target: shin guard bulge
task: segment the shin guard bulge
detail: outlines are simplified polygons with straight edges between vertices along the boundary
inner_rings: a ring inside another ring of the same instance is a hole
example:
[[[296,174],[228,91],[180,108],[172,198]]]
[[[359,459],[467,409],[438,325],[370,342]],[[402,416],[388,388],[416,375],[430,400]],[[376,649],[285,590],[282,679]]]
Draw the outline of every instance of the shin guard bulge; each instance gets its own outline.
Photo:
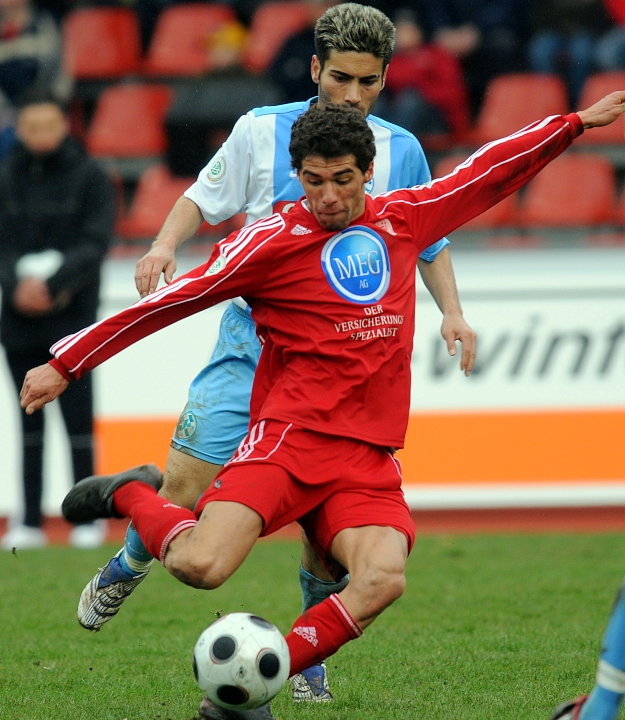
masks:
[[[291,630],[286,636],[291,658],[291,664],[290,675],[296,674],[307,668],[320,662],[336,652],[341,647],[349,641],[357,638],[362,634],[362,630],[346,610],[338,596],[334,594],[325,600],[304,612],[295,622]]]

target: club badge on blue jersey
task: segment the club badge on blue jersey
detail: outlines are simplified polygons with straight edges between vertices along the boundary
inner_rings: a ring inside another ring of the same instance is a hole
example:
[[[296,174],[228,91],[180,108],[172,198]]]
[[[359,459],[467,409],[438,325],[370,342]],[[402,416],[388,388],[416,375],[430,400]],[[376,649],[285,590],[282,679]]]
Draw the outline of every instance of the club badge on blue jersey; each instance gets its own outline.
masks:
[[[378,303],[384,296],[390,284],[390,265],[388,253],[385,243],[381,236],[370,228],[363,226],[351,226],[331,237],[324,246],[321,255],[322,268],[330,285],[338,295],[351,302],[362,304]]]

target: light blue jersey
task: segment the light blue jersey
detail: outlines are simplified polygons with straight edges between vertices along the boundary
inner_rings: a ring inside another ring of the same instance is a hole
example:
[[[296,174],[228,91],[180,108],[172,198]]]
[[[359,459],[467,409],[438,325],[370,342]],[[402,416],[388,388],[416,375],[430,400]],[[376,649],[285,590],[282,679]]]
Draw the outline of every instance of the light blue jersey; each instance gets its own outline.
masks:
[[[215,225],[239,213],[246,213],[246,223],[265,217],[299,199],[305,193],[292,167],[288,147],[293,123],[316,99],[306,101],[253,109],[237,121],[228,139],[199,174],[197,180],[184,194],[200,208],[205,221]],[[218,342],[209,363],[191,383],[187,404],[180,417],[172,442],[173,447],[202,460],[220,465],[225,464],[247,433],[249,420],[249,399],[260,347],[251,317],[242,301],[231,303],[225,311],[220,326]],[[365,189],[375,195],[391,190],[423,184],[432,179],[422,147],[412,133],[370,114],[367,119],[374,136],[376,148],[373,178]],[[449,241],[444,238],[421,253],[421,259],[431,262]]]

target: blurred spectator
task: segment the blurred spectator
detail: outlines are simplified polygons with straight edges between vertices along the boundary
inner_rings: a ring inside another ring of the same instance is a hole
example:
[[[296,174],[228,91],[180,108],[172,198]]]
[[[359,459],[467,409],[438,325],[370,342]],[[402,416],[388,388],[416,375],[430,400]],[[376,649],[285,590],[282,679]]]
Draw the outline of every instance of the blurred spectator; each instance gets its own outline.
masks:
[[[310,21],[308,27],[287,39],[278,52],[267,71],[268,75],[283,92],[284,102],[294,102],[317,95],[317,85],[312,81],[311,72],[311,58],[315,54],[314,27],[317,20],[330,6],[337,4],[335,0],[307,0],[310,8]]]
[[[211,71],[202,76],[180,79],[175,82],[173,99],[166,116],[165,125],[168,140],[167,145],[166,161],[171,173],[180,176],[195,176],[223,142],[230,132],[237,118],[253,107],[266,104],[274,104],[280,100],[279,90],[270,78],[264,75],[260,76],[246,70],[242,64],[242,57],[249,31],[240,21],[235,20],[220,26],[206,35],[204,42],[206,51],[210,56]]]
[[[492,77],[505,73],[518,72],[524,69],[524,52],[529,23],[528,0],[417,0],[415,4],[428,42],[433,42],[456,56],[461,63],[468,89],[471,110],[474,115],[481,104],[485,88]]]
[[[595,56],[598,39],[610,28],[611,20],[605,9],[603,0],[532,0],[532,32],[527,46],[528,68],[534,72],[556,74],[560,75],[567,85],[571,107],[575,107],[586,77],[596,69]]]
[[[207,51],[210,55],[211,65],[215,70],[221,70],[234,67],[240,67],[242,55],[248,33],[248,31],[240,22],[234,21],[222,25],[214,30],[207,39]]]
[[[51,86],[60,97],[67,99],[71,92],[71,81],[63,71],[60,32],[55,19],[47,11],[39,9],[29,0],[0,0],[0,156],[5,153],[13,141],[14,135],[15,104],[22,93],[33,86]]]
[[[456,57],[439,45],[424,42],[424,35],[412,11],[406,9],[399,12],[395,17],[396,33],[396,46],[387,74],[385,88],[376,105],[376,114],[411,131],[415,135],[422,137],[432,134],[450,134],[456,139],[460,138],[468,126],[470,117],[467,91],[461,65]]]
[[[618,71],[625,70],[625,2],[621,0],[604,0],[604,5],[608,14],[615,24],[598,40],[595,59],[598,71]]]
[[[23,96],[17,111],[16,130],[17,140],[0,166],[0,286],[3,292],[0,319],[0,337],[18,398],[25,373],[31,365],[47,361],[52,342],[96,320],[102,262],[112,237],[115,213],[115,195],[110,179],[69,134],[69,125],[63,104],[52,94],[32,90]],[[24,515],[20,524],[11,527],[0,543],[3,549],[40,547],[47,542],[42,528],[41,504],[43,484],[44,416],[40,413],[30,416],[20,412]],[[94,473],[92,385],[90,381],[77,383],[68,400],[60,408],[69,439],[74,482]],[[99,524],[73,527],[69,541],[76,547],[95,547],[103,541],[105,528]]]

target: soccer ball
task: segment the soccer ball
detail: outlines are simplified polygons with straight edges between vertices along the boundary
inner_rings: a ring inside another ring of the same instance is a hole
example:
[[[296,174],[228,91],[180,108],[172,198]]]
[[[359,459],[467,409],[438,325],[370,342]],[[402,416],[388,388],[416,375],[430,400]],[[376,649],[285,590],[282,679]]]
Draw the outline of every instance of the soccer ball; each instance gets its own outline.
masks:
[[[222,707],[236,709],[251,709],[268,702],[277,694],[289,676],[290,656],[286,640],[275,626],[263,618],[249,613],[239,612],[222,616],[202,632],[195,646],[193,656],[193,667],[197,683],[211,701]]]

